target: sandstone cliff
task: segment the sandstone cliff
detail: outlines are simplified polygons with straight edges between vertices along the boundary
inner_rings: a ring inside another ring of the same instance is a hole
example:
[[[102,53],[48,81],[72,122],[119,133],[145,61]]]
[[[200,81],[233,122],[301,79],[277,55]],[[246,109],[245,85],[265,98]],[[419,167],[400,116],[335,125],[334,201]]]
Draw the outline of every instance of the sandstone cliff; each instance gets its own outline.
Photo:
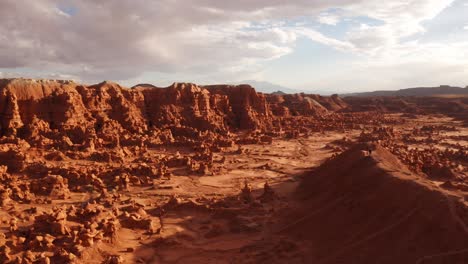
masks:
[[[173,133],[185,127],[195,131],[211,131],[221,133],[226,133],[231,130],[261,130],[266,131],[272,128],[275,118],[292,115],[322,116],[331,111],[339,110],[347,105],[336,96],[328,97],[301,94],[291,95],[268,95],[256,92],[254,88],[248,85],[233,86],[229,85],[201,86],[189,83],[177,83],[165,88],[161,88],[146,84],[138,85],[130,89],[113,82],[105,82],[87,86],[71,81],[19,79],[1,79],[0,84],[0,135],[29,138],[47,134],[51,130],[56,130],[69,137],[72,143],[82,143],[88,134],[104,134],[116,131],[142,134],[152,130],[171,129]]]

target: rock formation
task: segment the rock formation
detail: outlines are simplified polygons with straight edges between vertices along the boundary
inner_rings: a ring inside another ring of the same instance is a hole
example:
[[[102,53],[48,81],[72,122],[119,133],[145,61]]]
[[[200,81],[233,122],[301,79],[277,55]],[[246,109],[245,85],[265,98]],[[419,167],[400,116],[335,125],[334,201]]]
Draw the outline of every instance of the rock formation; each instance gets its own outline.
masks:
[[[160,88],[148,85],[138,85],[130,89],[111,82],[104,82],[94,85],[86,86],[70,81],[15,79],[5,79],[0,82],[0,105],[1,131],[3,135],[16,134],[18,129],[22,129],[22,137],[37,137],[46,133],[48,129],[56,129],[69,135],[72,143],[83,143],[85,130],[93,129],[98,133],[108,128],[119,131],[123,129],[131,133],[142,133],[156,129],[179,127],[188,127],[203,131],[209,130],[225,133],[231,129],[255,129],[264,130],[272,128],[273,115],[282,116],[288,113],[295,115],[321,115],[327,112],[341,109],[345,105],[336,95],[328,98],[314,95],[266,95],[256,92],[253,87],[246,85],[233,86],[223,85],[202,87],[188,83],[176,83],[166,88]]]
[[[323,237],[314,247],[320,250],[313,262],[328,252],[338,252],[322,262],[363,262],[359,255],[340,253],[339,243],[352,244],[370,231],[390,225],[419,200],[413,195],[427,192],[410,184],[410,180],[424,180],[453,193],[468,191],[467,136],[463,127],[446,116],[435,118],[437,122],[428,121],[434,116],[422,116],[417,125],[412,122],[416,114],[440,110],[462,120],[464,102],[450,106],[447,102],[431,105],[417,99],[379,101],[344,100],[335,95],[329,97],[307,94],[261,94],[249,85],[224,85],[204,86],[188,83],[176,83],[164,89],[143,83],[130,89],[112,82],[84,85],[70,81],[3,79],[0,84],[0,226],[4,231],[0,236],[0,263],[151,263],[157,261],[201,263],[218,262],[222,256],[234,263],[303,263],[308,244],[301,245],[293,228],[287,230],[292,239],[273,233],[284,214],[288,225],[303,220],[294,218],[291,210],[302,208],[292,193],[303,172],[327,158],[334,157],[305,178],[308,212],[319,212],[316,218],[303,218],[318,225],[307,225],[299,235]],[[430,232],[447,247],[460,244],[451,223],[444,220],[448,208],[435,206],[435,214],[423,198],[427,219],[416,212],[415,230],[441,230],[426,222],[443,223],[456,239],[452,244],[442,232]],[[384,248],[386,242],[381,239],[367,245],[381,257],[382,263],[390,263]],[[424,235],[414,234],[419,256],[439,244],[427,245]],[[410,169],[402,171],[412,177],[406,182],[391,173],[404,167],[400,161]],[[403,236],[396,236],[401,243],[392,247],[416,249]],[[432,195],[428,203],[440,203],[442,197]],[[352,148],[356,141],[369,145],[363,149]],[[461,202],[456,209],[467,216]],[[416,255],[408,254],[411,264]],[[342,224],[343,219],[351,219],[351,223]],[[408,113],[397,112],[400,106]]]

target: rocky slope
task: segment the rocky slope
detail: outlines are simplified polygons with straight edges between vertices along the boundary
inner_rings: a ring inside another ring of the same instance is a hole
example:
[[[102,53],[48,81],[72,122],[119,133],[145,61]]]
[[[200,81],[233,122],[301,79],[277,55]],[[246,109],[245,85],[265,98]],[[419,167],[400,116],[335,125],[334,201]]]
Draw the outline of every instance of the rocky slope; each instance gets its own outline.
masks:
[[[309,263],[465,263],[468,258],[466,247],[468,240],[468,210],[461,197],[435,186],[413,174],[390,152],[378,145],[357,145],[324,163],[313,172],[306,176],[300,190],[300,195],[304,200],[305,208],[296,219],[284,228],[282,232],[311,241]],[[287,219],[295,219],[290,215]],[[368,149],[373,150],[369,155]]]

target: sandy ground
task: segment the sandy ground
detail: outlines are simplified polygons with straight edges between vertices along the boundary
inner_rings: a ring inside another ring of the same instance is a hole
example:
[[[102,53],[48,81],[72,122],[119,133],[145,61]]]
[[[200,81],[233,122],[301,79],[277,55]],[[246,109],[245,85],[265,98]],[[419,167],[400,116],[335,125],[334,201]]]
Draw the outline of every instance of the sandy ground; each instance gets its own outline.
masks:
[[[140,204],[153,220],[161,223],[159,233],[149,234],[142,229],[121,227],[116,233],[114,243],[104,240],[85,250],[82,257],[78,262],[87,263],[103,263],[107,256],[119,256],[119,261],[126,263],[308,263],[311,254],[324,263],[339,263],[327,262],[323,252],[314,252],[314,243],[307,239],[302,240],[288,235],[288,227],[302,217],[296,213],[304,205],[296,198],[296,191],[305,174],[313,170],[336,153],[340,153],[347,146],[338,142],[344,138],[356,142],[362,130],[354,130],[344,132],[313,133],[308,136],[295,139],[275,139],[272,144],[254,145],[243,145],[241,154],[234,148],[214,154],[213,175],[202,176],[192,175],[182,168],[170,168],[173,176],[156,180],[152,187],[130,186],[128,190],[115,191],[122,197],[113,205],[121,210],[131,204]],[[442,116],[436,117],[418,116],[401,125],[396,125],[394,129],[402,133],[410,133],[415,127],[428,126],[457,126],[457,131],[441,131],[435,136],[433,146],[442,149],[468,145],[468,129],[450,118]],[[70,205],[78,206],[98,197],[99,192],[80,193],[72,192],[71,198],[64,200],[53,200],[51,204],[19,204],[13,212],[7,208],[0,210],[0,229],[7,235],[9,226],[9,219],[14,215],[20,219],[18,224],[19,228],[30,226],[34,219],[27,216],[27,210],[34,206],[39,212]],[[251,189],[251,194],[255,199],[262,195],[265,183],[269,184],[276,195],[270,200],[245,203],[240,194],[246,182]],[[55,166],[71,164],[77,167],[102,166],[117,166],[113,164],[106,164],[81,160],[70,160],[66,161],[48,161]],[[150,156],[179,153],[183,155],[190,155],[189,149],[181,148],[149,148]],[[427,148],[426,143],[405,143],[411,148]],[[426,180],[435,186],[441,185],[445,181],[435,180]],[[465,194],[462,190],[451,190],[461,197]],[[330,204],[324,203],[322,209],[334,206],[332,200]],[[460,166],[468,166],[468,161],[460,162]],[[161,212],[161,204],[171,204],[165,207]],[[69,225],[77,224],[71,219]],[[425,136],[414,138],[424,140]],[[132,164],[130,158],[127,163]]]

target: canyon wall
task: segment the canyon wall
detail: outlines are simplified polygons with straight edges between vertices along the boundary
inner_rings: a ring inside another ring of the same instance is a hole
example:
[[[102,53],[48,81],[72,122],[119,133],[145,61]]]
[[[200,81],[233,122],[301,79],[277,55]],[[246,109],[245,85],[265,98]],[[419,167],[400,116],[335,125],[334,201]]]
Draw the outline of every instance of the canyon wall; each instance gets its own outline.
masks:
[[[143,84],[128,88],[112,82],[104,82],[88,86],[71,81],[19,79],[1,79],[0,84],[0,134],[7,136],[33,137],[54,130],[66,132],[72,141],[83,141],[85,134],[124,131],[141,134],[153,130],[186,127],[196,131],[209,131],[224,133],[234,130],[261,130],[266,131],[272,128],[275,119],[292,115],[320,116],[345,108],[346,104],[337,96],[327,97],[301,94],[291,95],[278,95],[257,93],[250,85],[224,85],[200,86],[190,83],[176,83],[164,89],[147,84]]]

